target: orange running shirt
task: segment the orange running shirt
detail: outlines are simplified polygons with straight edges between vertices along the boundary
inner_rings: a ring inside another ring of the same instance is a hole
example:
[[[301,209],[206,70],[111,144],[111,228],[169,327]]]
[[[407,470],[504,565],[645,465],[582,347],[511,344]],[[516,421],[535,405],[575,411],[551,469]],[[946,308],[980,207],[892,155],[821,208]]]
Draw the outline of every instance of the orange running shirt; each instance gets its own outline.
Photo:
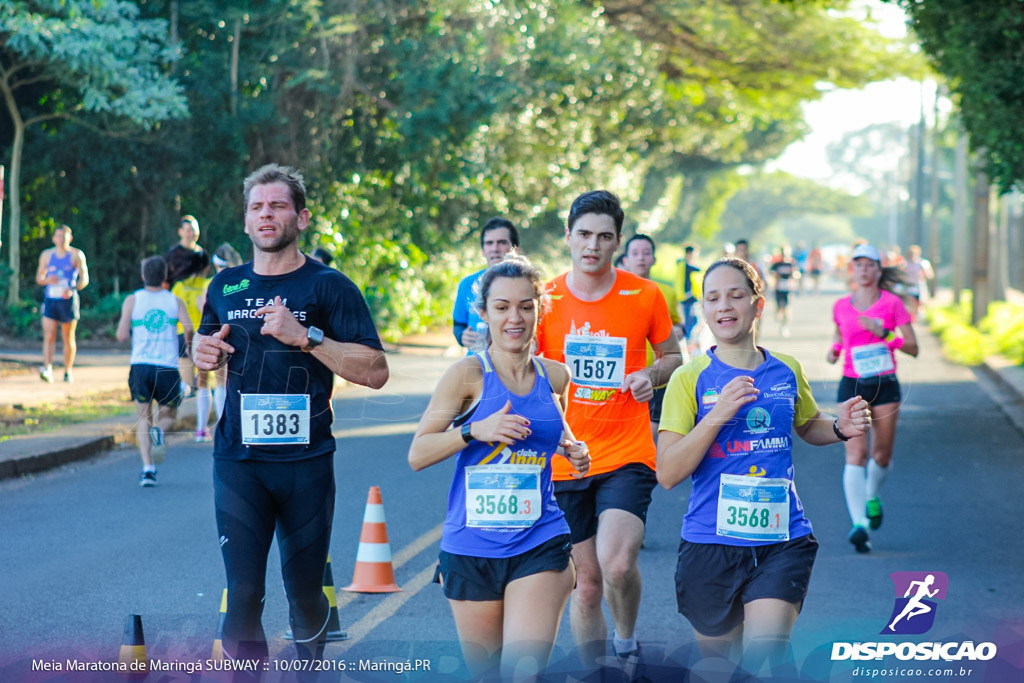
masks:
[[[624,376],[646,367],[646,343],[662,343],[671,335],[671,322],[666,301],[656,283],[616,268],[616,280],[611,290],[600,300],[590,302],[577,299],[568,288],[565,273],[551,281],[546,288],[552,303],[539,322],[537,338],[539,355],[568,364],[572,376],[566,418],[576,438],[586,443],[593,458],[588,476],[605,473],[637,461],[655,469],[656,451],[650,428],[648,404],[636,402],[631,393],[619,391]],[[555,481],[571,479],[572,469],[564,458],[553,459],[553,477]]]

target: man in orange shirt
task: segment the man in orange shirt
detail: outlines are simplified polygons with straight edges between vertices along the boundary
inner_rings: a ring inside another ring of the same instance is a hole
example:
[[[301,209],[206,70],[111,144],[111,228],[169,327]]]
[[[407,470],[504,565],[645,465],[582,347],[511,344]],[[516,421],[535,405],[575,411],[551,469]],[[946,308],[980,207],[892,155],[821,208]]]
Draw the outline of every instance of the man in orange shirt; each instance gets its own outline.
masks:
[[[570,610],[572,630],[582,663],[593,667],[605,653],[606,625],[600,601],[606,597],[615,625],[614,648],[625,670],[635,672],[640,660],[634,631],[642,589],[637,561],[655,477],[655,446],[650,430],[647,403],[654,396],[654,387],[665,384],[682,360],[664,297],[655,283],[611,266],[620,241],[624,215],[617,197],[604,190],[584,193],[574,200],[567,220],[566,241],[572,256],[572,269],[549,283],[550,308],[541,319],[538,331],[538,353],[567,364],[572,374],[566,418],[576,437],[586,442],[593,457],[591,470],[583,479],[574,479],[571,469],[554,460],[555,495],[570,525],[577,579]],[[657,359],[647,366],[646,344],[649,340]]]

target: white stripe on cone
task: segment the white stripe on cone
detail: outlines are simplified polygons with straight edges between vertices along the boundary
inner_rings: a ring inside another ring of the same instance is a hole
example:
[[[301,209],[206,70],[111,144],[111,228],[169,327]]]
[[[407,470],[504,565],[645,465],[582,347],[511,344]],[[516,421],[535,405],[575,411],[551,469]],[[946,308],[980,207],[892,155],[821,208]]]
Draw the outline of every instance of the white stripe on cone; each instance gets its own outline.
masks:
[[[366,506],[364,516],[364,523],[385,523],[384,508],[382,504],[372,504],[368,503]]]
[[[384,563],[390,563],[392,559],[389,543],[368,543],[360,542],[357,557],[357,562]]]

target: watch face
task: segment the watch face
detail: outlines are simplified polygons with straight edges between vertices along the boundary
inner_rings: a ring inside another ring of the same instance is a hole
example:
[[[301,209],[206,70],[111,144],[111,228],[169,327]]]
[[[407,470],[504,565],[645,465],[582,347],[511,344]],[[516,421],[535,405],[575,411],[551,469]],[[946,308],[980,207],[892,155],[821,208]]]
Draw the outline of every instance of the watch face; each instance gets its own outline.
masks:
[[[307,331],[307,340],[309,346],[315,346],[323,343],[324,335],[323,331],[316,327],[310,327]]]

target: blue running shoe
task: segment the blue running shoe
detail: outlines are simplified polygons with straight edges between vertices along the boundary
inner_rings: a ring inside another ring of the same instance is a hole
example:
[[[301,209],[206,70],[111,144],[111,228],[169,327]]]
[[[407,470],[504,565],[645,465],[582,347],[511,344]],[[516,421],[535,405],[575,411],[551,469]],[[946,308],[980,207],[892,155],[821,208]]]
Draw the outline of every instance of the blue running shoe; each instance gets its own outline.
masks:
[[[849,533],[848,538],[849,542],[853,545],[858,553],[866,553],[870,552],[871,548],[869,541],[869,535],[866,529],[861,525],[854,525]]]

